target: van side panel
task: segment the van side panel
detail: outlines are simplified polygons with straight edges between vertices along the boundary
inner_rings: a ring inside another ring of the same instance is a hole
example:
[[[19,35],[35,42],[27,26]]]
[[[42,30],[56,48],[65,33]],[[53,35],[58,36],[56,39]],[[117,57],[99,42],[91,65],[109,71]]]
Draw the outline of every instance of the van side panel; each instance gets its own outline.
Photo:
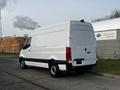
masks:
[[[44,51],[45,45],[45,32],[46,31],[42,30],[41,31],[32,35],[31,46],[31,58],[36,59],[40,59],[38,58],[43,59],[45,57],[44,53],[41,53]]]
[[[43,30],[41,31],[43,32],[39,31],[34,35],[33,36],[32,43],[31,48],[32,46],[32,52],[31,54],[32,58],[43,59],[48,59],[48,60],[52,59],[59,60],[64,60],[65,62],[66,58],[66,47],[68,38],[67,37],[67,33],[68,29],[67,31],[68,28],[66,24],[62,24],[64,25],[60,25],[55,27],[47,28]]]

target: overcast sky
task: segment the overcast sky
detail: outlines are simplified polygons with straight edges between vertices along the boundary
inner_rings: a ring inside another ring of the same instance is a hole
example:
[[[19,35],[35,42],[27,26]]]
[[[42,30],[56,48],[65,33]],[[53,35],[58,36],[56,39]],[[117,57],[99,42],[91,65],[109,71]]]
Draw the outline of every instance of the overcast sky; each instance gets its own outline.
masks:
[[[14,28],[13,25],[14,20],[15,22],[15,17],[18,16],[27,16],[31,18],[35,21],[39,23],[40,26],[43,26],[56,23],[63,22],[69,20],[77,20],[84,19],[89,22],[93,19],[101,17],[103,17],[110,14],[112,10],[119,9],[120,11],[120,0],[10,0],[12,1],[8,3],[7,7],[5,7],[2,11],[2,20],[3,36],[10,36],[15,34],[18,36],[24,35],[25,33],[29,33],[32,31],[30,30],[21,30],[18,28]]]

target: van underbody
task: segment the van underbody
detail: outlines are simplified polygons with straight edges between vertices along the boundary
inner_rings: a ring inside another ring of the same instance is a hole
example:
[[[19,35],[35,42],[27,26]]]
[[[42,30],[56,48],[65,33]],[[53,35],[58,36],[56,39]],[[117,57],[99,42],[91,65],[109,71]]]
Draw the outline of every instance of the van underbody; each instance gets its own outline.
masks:
[[[78,71],[90,69],[95,66],[96,66],[96,62],[95,64],[86,65],[80,66],[74,66],[66,60],[67,61],[61,60],[55,60],[53,61],[57,64],[60,71],[65,71],[78,70],[80,70]],[[22,58],[23,61],[27,62],[25,63],[31,62],[44,63],[48,64],[48,67],[45,68],[49,68],[49,66],[50,60],[44,59],[40,59],[26,58]],[[77,60],[77,62],[81,64],[82,62],[83,61]],[[40,67],[42,66],[37,66]],[[29,65],[28,63],[27,65]],[[34,66],[33,64],[32,66]],[[31,66],[31,65],[30,64],[30,66]],[[20,60],[21,60],[21,59],[20,59]]]

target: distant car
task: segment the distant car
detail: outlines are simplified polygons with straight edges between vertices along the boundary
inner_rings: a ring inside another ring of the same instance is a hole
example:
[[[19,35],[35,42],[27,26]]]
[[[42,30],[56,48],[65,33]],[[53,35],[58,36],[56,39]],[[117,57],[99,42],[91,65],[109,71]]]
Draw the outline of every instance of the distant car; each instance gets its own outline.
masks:
[[[95,65],[96,63],[96,42],[94,33],[93,28],[91,24],[83,21],[71,21],[60,24],[48,26],[49,27],[44,27],[37,30],[32,33],[25,42],[19,56],[19,60],[21,68],[26,68],[27,64],[29,66],[33,66],[40,67],[49,68],[50,74],[55,77],[59,75],[60,71],[79,70],[84,67],[91,67]]]

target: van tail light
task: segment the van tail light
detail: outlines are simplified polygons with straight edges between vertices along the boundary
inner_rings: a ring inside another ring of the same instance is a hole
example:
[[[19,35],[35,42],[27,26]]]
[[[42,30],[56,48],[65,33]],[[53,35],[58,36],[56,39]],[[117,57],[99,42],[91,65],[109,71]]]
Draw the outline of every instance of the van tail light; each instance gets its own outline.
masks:
[[[70,47],[66,47],[66,61],[67,59],[68,63],[72,63],[71,50],[71,48]]]

